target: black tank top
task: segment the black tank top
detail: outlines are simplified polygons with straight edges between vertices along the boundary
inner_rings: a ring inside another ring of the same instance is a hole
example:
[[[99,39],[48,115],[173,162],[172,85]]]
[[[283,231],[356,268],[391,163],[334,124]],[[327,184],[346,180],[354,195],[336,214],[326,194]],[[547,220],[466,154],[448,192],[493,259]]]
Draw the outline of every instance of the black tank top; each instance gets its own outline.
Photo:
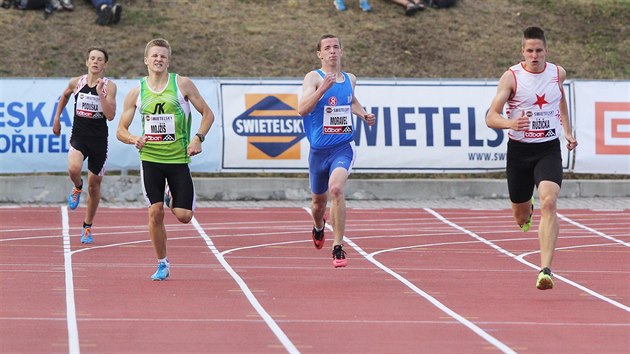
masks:
[[[107,121],[101,107],[100,99],[97,92],[96,86],[90,88],[87,83],[87,76],[83,76],[79,81],[77,85],[78,90],[75,90],[74,119],[72,133],[73,136],[93,136],[108,137]],[[103,90],[106,92],[107,79]]]

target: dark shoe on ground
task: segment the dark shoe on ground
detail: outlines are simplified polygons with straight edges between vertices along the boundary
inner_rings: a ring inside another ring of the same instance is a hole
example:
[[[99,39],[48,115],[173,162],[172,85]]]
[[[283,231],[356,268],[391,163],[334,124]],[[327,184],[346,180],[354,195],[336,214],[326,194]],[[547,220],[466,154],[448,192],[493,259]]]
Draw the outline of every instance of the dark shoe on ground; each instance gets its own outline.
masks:
[[[103,26],[111,24],[112,20],[112,10],[109,6],[105,5],[104,4],[97,12],[98,16],[96,22],[99,25]]]
[[[411,0],[409,0],[406,6],[405,15],[406,16],[413,16],[418,10],[418,6]]]
[[[120,22],[122,13],[122,7],[119,3],[115,3],[112,8],[112,22],[113,24],[117,24]]]

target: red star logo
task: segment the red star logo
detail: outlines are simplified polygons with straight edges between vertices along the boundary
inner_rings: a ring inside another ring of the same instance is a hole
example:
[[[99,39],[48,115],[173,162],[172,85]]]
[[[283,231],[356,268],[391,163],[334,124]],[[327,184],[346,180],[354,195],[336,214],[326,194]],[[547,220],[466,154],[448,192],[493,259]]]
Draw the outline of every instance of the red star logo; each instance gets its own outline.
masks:
[[[533,103],[539,106],[539,109],[542,109],[542,106],[545,104],[547,104],[550,103],[545,100],[545,94],[544,94],[541,96],[536,95],[537,100],[535,101],[537,102]]]

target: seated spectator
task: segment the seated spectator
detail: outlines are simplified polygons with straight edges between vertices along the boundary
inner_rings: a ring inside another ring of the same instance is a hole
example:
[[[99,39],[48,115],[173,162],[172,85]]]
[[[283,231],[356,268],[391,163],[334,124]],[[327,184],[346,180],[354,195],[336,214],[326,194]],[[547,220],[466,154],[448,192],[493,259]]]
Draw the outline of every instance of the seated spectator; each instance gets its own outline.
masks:
[[[359,0],[359,6],[363,12],[371,12],[372,8],[368,0]],[[346,7],[345,0],[333,0],[334,4],[336,8],[340,11],[345,11]]]
[[[40,9],[44,9],[44,17],[47,18],[55,11],[66,9],[71,11],[71,10],[75,9],[70,0],[49,0],[3,0],[2,7],[7,9],[14,5],[18,9],[23,10]]]
[[[113,0],[90,0],[97,12],[98,16],[96,22],[99,25],[103,26],[113,24],[117,24],[120,22],[122,13],[122,7],[117,1]]]
[[[423,1],[424,0],[389,0],[391,1],[405,7],[405,13],[404,11],[405,16],[411,16],[415,14],[416,12],[424,10],[426,6]]]

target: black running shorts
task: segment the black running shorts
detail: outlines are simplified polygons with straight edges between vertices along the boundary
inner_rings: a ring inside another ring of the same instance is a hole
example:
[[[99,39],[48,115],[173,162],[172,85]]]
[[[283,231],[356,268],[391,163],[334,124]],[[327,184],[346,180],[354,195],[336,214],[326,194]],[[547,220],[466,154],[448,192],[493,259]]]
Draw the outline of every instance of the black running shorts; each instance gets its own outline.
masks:
[[[530,200],[533,194],[534,186],[538,187],[540,181],[551,181],[561,186],[562,182],[562,159],[559,139],[541,143],[524,143],[516,141],[510,139],[508,142],[506,171],[507,175],[508,188],[510,199],[513,203],[522,203]]]
[[[108,141],[108,136],[79,136],[71,135],[70,144],[74,149],[79,151],[83,154],[84,160],[88,158],[88,170],[94,174],[100,176],[104,175],[104,167],[107,159]]]
[[[150,205],[164,201],[165,186],[168,182],[172,197],[171,205],[175,208],[181,208],[194,211],[195,197],[194,187],[188,164],[165,164],[152,162],[142,161],[142,168],[141,172],[145,197]]]

